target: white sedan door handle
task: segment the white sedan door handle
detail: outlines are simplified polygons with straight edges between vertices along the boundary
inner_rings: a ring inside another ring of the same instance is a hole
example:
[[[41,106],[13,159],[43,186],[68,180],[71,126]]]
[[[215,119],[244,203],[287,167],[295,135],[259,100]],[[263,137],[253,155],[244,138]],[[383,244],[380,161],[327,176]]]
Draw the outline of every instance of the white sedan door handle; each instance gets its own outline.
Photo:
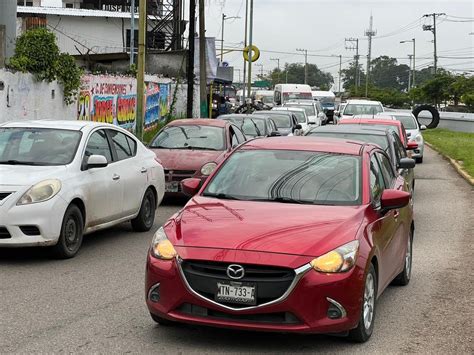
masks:
[[[142,174],[147,173],[147,168],[142,168],[140,171]]]
[[[113,175],[113,180],[115,181],[120,180],[120,175],[116,174]]]

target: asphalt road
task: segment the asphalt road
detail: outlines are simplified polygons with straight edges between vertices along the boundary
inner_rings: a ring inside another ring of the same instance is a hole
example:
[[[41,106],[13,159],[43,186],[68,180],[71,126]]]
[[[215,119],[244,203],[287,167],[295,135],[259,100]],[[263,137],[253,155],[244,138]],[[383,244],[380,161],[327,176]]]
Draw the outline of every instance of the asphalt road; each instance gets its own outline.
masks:
[[[474,275],[472,261],[474,230],[474,190],[456,175],[449,165],[431,150],[427,150],[424,164],[416,168],[416,229],[414,247],[413,279],[408,287],[389,287],[378,301],[375,331],[370,341],[364,344],[353,344],[340,338],[326,336],[253,333],[191,326],[163,327],[154,324],[148,314],[144,301],[144,272],[146,252],[153,233],[135,234],[125,225],[87,237],[81,252],[75,259],[64,261],[50,260],[44,250],[34,249],[0,250],[0,353],[58,353],[62,352],[103,353],[275,353],[315,352],[322,353],[473,353],[474,313]],[[157,227],[178,209],[179,205],[164,205],[157,212]]]

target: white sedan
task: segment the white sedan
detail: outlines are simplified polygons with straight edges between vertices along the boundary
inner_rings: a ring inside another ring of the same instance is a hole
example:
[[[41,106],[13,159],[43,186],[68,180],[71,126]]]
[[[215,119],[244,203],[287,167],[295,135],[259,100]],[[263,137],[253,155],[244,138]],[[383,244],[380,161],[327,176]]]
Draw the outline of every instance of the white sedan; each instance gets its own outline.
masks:
[[[31,121],[0,124],[0,247],[51,246],[55,255],[60,258],[69,258],[75,256],[81,247],[83,235],[130,220],[135,231],[148,231],[153,227],[156,207],[162,202],[164,191],[164,169],[155,159],[155,154],[149,151],[143,144],[127,131],[112,125],[80,121]]]

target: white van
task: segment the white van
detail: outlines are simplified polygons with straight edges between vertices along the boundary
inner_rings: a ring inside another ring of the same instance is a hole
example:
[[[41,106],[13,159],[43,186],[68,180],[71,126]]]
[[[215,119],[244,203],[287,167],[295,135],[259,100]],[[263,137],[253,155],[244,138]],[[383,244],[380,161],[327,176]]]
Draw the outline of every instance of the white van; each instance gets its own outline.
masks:
[[[311,87],[309,85],[301,84],[279,84],[275,86],[274,95],[274,101],[275,105],[281,106],[290,100],[311,100],[313,99]]]

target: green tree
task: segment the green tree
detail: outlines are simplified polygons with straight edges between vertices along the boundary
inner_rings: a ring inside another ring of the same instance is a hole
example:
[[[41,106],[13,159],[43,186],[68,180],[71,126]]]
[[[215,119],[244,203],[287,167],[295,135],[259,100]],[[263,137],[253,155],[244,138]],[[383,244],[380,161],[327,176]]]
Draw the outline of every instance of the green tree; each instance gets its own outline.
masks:
[[[18,71],[32,73],[38,81],[46,81],[50,82],[56,79],[63,86],[64,94],[64,99],[67,104],[74,102],[79,88],[82,71],[76,64],[73,57],[68,54],[60,53],[54,34],[50,31],[44,28],[38,28],[27,31],[17,38],[14,57],[10,58],[9,65],[10,68]]]
[[[348,68],[342,70],[342,76],[343,86],[346,91],[350,91],[353,95],[359,94],[355,92],[356,72],[356,65],[355,61],[354,61],[350,63]],[[365,86],[365,82],[366,76],[361,63],[360,65],[359,63],[359,74],[360,78],[359,82],[361,87]]]
[[[390,89],[403,90],[408,89],[408,81],[410,68],[406,65],[399,65],[396,59],[386,56],[381,56],[371,61],[370,83],[376,87]]]
[[[304,83],[305,75],[305,69],[304,65],[297,63],[287,63],[282,71],[277,68],[273,69],[268,75],[259,76],[259,79],[271,81],[273,85],[280,83]],[[314,64],[308,64],[308,84],[313,87],[318,87],[323,90],[329,90],[335,80],[330,73],[322,71]]]

